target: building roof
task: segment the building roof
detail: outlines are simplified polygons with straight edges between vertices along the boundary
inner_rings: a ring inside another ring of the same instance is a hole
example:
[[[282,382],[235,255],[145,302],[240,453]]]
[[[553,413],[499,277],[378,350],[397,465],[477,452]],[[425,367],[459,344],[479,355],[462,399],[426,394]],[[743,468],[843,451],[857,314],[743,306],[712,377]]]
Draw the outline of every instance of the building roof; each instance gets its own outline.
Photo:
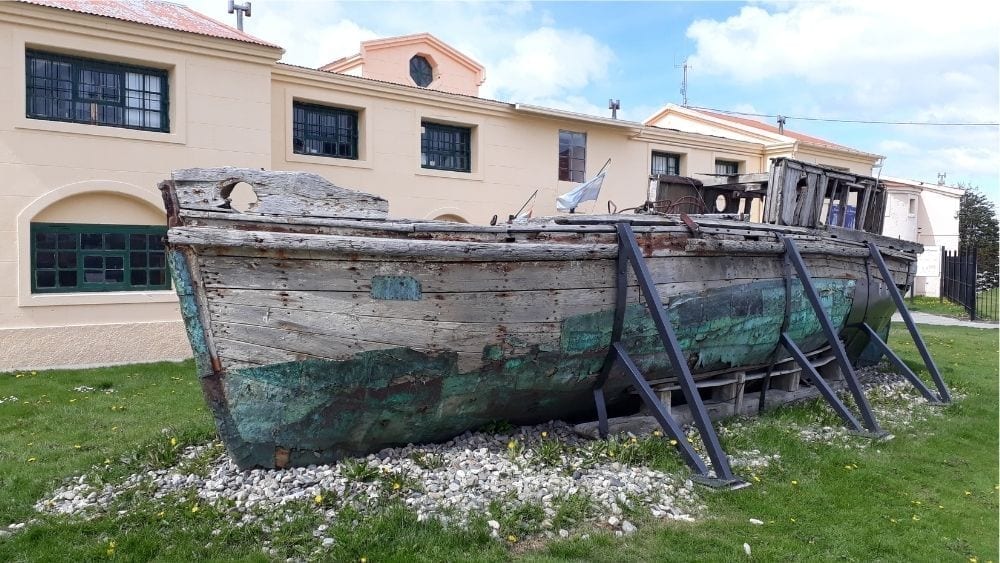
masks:
[[[244,42],[277,49],[282,47],[265,41],[229,26],[181,4],[159,0],[19,0],[20,2],[97,16],[195,34]]]
[[[779,133],[778,127],[753,119],[741,117],[712,110],[678,105],[669,103],[643,122],[651,126],[670,114],[700,121],[716,126],[742,132],[748,135],[780,142],[800,142],[808,145],[880,159],[881,155],[871,153],[809,135],[793,131],[786,128]]]
[[[688,107],[689,110],[723,120],[739,124],[771,133],[785,136],[797,140],[812,144],[819,145],[842,150],[849,150],[855,152],[861,152],[856,149],[835,143],[816,137],[793,131],[785,128],[781,131],[775,126],[752,119],[701,109]]]
[[[926,190],[935,192],[953,197],[960,197],[964,194],[966,190],[957,186],[951,186],[930,182],[892,177],[884,176],[879,181],[890,188],[900,188],[921,191]]]

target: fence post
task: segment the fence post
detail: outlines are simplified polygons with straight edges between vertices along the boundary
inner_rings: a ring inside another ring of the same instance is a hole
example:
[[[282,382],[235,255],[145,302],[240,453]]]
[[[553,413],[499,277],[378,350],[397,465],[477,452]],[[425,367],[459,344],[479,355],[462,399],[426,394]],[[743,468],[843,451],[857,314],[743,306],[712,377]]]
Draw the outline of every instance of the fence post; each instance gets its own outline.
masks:
[[[946,269],[946,248],[942,245],[940,249],[941,262],[939,284],[939,302],[943,303],[945,291]]]
[[[973,247],[972,249],[971,262],[972,284],[971,284],[969,301],[970,303],[970,320],[975,321],[976,319],[976,295],[978,284],[978,271],[977,267],[978,247]]]

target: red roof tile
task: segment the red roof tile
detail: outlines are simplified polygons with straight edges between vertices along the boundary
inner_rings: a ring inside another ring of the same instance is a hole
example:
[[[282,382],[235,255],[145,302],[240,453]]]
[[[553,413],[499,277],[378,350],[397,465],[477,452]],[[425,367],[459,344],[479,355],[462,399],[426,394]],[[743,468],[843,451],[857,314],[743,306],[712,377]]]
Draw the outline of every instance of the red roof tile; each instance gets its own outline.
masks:
[[[719,119],[724,120],[776,134],[780,134],[800,141],[855,152],[863,152],[856,149],[837,144],[823,139],[795,132],[786,128],[780,133],[777,127],[772,125],[751,119],[700,109],[688,108],[688,109]]]
[[[151,0],[20,0],[21,2],[110,18],[168,29],[219,38],[245,42],[280,49],[280,46],[264,41],[202,14],[186,6],[170,2]]]

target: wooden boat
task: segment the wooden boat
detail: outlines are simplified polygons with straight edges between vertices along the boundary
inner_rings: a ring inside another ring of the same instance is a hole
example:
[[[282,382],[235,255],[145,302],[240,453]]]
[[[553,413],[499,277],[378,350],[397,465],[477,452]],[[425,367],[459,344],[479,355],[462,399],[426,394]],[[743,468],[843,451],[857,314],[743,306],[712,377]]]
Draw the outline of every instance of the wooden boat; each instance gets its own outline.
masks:
[[[778,345],[782,329],[819,364],[829,348],[799,280],[790,279],[781,237],[793,239],[811,273],[825,310],[840,332],[852,361],[861,356],[869,337],[852,327],[862,321],[886,331],[892,310],[884,284],[909,287],[919,246],[861,230],[820,224],[826,208],[854,201],[856,223],[879,229],[884,196],[874,180],[785,160],[775,163],[769,182],[731,177],[702,189],[701,197],[750,201],[765,195],[765,224],[751,223],[731,212],[711,215],[571,215],[496,226],[388,219],[386,200],[335,186],[313,174],[226,168],[179,170],[161,185],[169,218],[168,245],[173,277],[204,392],[228,451],[240,467],[278,467],[324,463],[397,445],[442,440],[498,419],[524,424],[594,412],[593,383],[608,355],[616,301],[617,222],[629,222],[694,378],[706,382],[761,370],[787,358]],[[668,390],[677,380],[642,301],[632,292],[625,314],[622,341],[652,384]],[[623,376],[612,374],[604,389],[609,404],[628,399],[631,390]],[[878,244],[894,279],[886,280],[866,262],[868,241]],[[237,183],[250,184],[258,200],[240,213],[229,201]]]

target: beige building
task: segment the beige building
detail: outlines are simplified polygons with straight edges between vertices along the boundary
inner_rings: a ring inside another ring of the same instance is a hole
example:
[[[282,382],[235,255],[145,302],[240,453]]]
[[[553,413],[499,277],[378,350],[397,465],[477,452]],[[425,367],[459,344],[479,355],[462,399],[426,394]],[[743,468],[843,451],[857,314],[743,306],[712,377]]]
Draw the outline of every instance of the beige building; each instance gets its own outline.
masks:
[[[765,171],[772,156],[787,156],[868,172],[879,157],[821,141],[756,134],[669,106],[643,124],[475,97],[485,77],[482,66],[428,34],[365,42],[359,54],[313,70],[279,63],[282,48],[238,31],[177,4],[145,0],[124,3],[76,0],[0,2],[0,71],[10,78],[0,86],[0,370],[105,364],[180,358],[191,355],[163,261],[164,211],[155,186],[175,168],[233,166],[312,171],[340,185],[386,196],[393,216],[486,223],[495,213],[504,219],[538,189],[534,215],[555,214],[555,198],[596,173],[609,158],[612,163],[599,201],[584,204],[579,211],[604,211],[612,200],[621,208],[644,202],[651,174],[697,175],[726,169],[746,173]]]

